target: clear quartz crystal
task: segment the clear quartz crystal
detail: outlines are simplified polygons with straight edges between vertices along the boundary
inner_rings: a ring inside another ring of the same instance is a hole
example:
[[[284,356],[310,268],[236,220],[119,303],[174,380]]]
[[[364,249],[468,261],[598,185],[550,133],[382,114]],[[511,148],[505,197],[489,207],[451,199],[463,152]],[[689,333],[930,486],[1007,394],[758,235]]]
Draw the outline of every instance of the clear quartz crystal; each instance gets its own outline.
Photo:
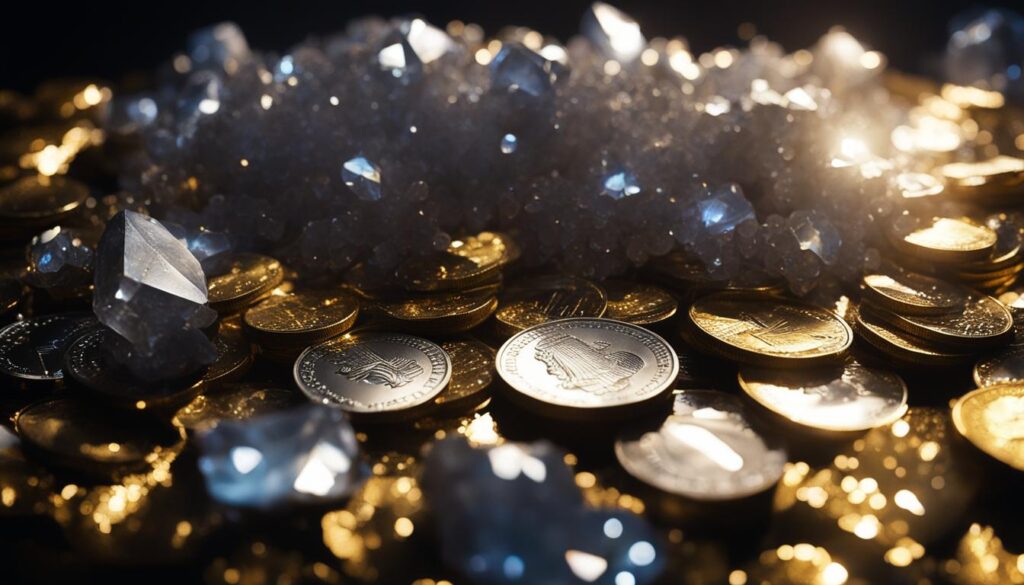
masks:
[[[752,205],[744,196],[741,188],[735,184],[730,184],[721,187],[709,193],[707,197],[697,203],[702,226],[709,234],[718,235],[731,231],[743,222],[756,219]]]
[[[360,199],[366,201],[378,201],[382,198],[381,183],[381,168],[362,156],[357,156],[343,163],[341,175],[345,185]]]
[[[289,503],[325,503],[346,497],[355,492],[367,475],[353,428],[342,411],[317,404],[308,404],[239,421],[222,420],[214,427],[200,432],[197,437],[200,452],[199,467],[204,476],[208,492],[216,501],[233,506],[259,508],[269,508]]]
[[[517,91],[536,97],[544,96],[550,92],[558,78],[557,65],[522,45],[509,45],[503,47],[491,63],[491,71],[492,87],[512,92]]]

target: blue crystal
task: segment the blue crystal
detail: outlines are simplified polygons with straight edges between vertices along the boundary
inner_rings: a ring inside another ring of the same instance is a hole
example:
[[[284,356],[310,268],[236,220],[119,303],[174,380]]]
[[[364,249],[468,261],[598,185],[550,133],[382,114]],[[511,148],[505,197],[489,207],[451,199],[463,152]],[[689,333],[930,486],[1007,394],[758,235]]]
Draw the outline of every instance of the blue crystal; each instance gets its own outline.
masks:
[[[519,44],[510,44],[504,46],[491,62],[490,66],[492,87],[501,90],[522,92],[528,95],[538,97],[548,94],[559,77],[560,67],[555,63],[546,59],[537,53]]]
[[[738,184],[728,184],[712,192],[705,198],[697,203],[701,224],[711,235],[719,235],[731,231],[744,221],[757,219],[752,206],[744,196]]]
[[[951,24],[951,35],[947,45],[945,66],[948,80],[965,85],[978,85],[1024,98],[1024,18],[1019,13],[1006,9],[986,9],[970,11],[955,18]]]
[[[346,186],[360,199],[366,201],[378,201],[382,198],[381,185],[381,171],[379,167],[363,156],[357,156],[343,163],[341,176]]]
[[[91,280],[94,257],[94,250],[84,243],[81,238],[75,231],[56,226],[34,237],[29,247],[29,270],[24,279],[32,286],[39,288],[87,286]]]
[[[234,71],[239,63],[250,57],[250,49],[244,34],[236,24],[229,22],[225,22],[198,30],[190,35],[187,41],[187,50],[194,69],[215,68],[222,71],[230,73]]]
[[[203,474],[209,494],[221,503],[242,507],[269,508],[292,502],[305,503],[328,502],[351,495],[360,485],[367,474],[359,459],[359,449],[352,426],[342,411],[316,404],[308,404],[295,408],[238,421],[224,420],[197,435],[200,450],[199,467]]]
[[[618,200],[624,199],[641,192],[641,187],[635,175],[629,171],[623,170],[612,173],[605,178],[603,182],[603,186],[602,195]]]
[[[842,242],[838,229],[821,213],[810,211],[798,211],[791,214],[788,222],[789,228],[798,242],[801,249],[811,251],[823,262],[829,266],[837,262]]]

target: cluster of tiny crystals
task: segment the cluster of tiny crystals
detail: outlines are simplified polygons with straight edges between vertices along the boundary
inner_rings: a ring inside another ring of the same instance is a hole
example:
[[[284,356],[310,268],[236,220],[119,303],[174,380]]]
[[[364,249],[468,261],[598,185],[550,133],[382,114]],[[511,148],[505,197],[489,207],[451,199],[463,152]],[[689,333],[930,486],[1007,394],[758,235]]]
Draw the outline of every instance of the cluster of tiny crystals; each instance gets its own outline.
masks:
[[[138,126],[145,148],[121,169],[124,188],[147,195],[157,213],[189,228],[199,226],[228,234],[236,248],[270,252],[306,274],[338,274],[360,263],[370,275],[389,275],[408,257],[442,251],[461,234],[487,229],[509,232],[523,248],[526,268],[560,271],[596,279],[622,273],[680,249],[703,265],[710,279],[733,280],[753,274],[784,278],[799,295],[849,282],[879,263],[878,230],[903,209],[896,177],[916,162],[892,147],[888,134],[908,119],[908,107],[892,99],[882,80],[885,56],[865,48],[845,30],[831,30],[811,48],[790,53],[764,38],[754,37],[745,49],[725,48],[696,56],[682,39],[646,38],[639,23],[612,6],[596,3],[584,15],[580,34],[565,44],[526,28],[510,28],[489,39],[478,26],[453,21],[443,30],[418,17],[356,20],[338,35],[304,41],[282,55],[254,51],[236,25],[222,24],[198,31],[160,73],[160,89],[122,104]]]

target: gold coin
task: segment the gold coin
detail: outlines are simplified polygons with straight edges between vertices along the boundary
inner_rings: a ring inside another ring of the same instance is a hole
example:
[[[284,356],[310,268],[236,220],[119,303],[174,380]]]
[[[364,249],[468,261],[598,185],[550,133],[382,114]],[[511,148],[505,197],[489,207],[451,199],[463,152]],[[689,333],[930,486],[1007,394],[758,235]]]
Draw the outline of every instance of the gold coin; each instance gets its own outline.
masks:
[[[23,178],[0,190],[0,221],[9,222],[24,222],[33,226],[52,221],[56,221],[78,209],[89,196],[88,188],[80,182],[63,177],[32,176]]]
[[[449,254],[467,258],[481,267],[502,266],[516,260],[520,255],[520,250],[513,240],[503,233],[485,231],[476,235],[454,240],[450,244],[447,250]]]
[[[251,342],[243,335],[241,320],[237,315],[220,321],[217,334],[212,340],[217,353],[215,361],[206,370],[200,383],[204,389],[211,387],[217,384],[236,379],[244,375],[253,362],[253,352]]]
[[[987,160],[975,162],[957,162],[944,165],[940,171],[945,178],[951,193],[960,197],[969,198],[999,199],[1016,197],[1024,183],[1024,159],[1002,155]]]
[[[213,428],[222,420],[243,420],[286,408],[297,402],[297,396],[288,390],[254,387],[247,384],[238,384],[211,391],[204,391],[176,413],[174,419],[177,424],[191,432]]]
[[[992,297],[978,293],[969,292],[962,309],[947,314],[937,315],[903,315],[882,311],[875,312],[874,315],[885,320],[894,326],[914,336],[950,347],[968,351],[1001,345],[1012,338],[1013,319],[1007,308]]]
[[[961,287],[936,279],[915,273],[891,271],[890,273],[878,273],[866,274],[863,278],[865,289],[865,299],[882,308],[908,314],[926,315],[946,313],[962,305],[966,300],[968,292]]]
[[[903,415],[907,408],[907,388],[902,379],[894,372],[866,367],[853,360],[848,360],[846,364],[824,368],[791,370],[778,370],[763,368],[744,368],[738,374],[739,384],[746,394],[769,410],[795,423],[820,430],[842,432],[863,431],[892,423]]]
[[[359,303],[356,298],[342,292],[314,291],[306,291],[284,296],[272,296],[246,311],[243,319],[247,331],[258,343],[277,348],[287,348],[307,345],[339,335],[351,327],[359,313]]]
[[[988,227],[980,225],[966,218],[955,218],[937,217],[902,237],[895,238],[895,243],[903,252],[918,256],[923,259],[946,263],[963,263],[982,260],[990,256],[997,241],[997,234]]]
[[[230,268],[223,274],[208,279],[208,302],[210,307],[223,314],[228,313],[243,307],[280,284],[284,277],[283,266],[275,259],[263,255],[246,253],[237,255],[232,258]]]
[[[1018,346],[1011,346],[993,355],[985,356],[975,364],[973,372],[974,381],[980,387],[1011,383],[1019,384],[1024,383],[1024,347]]]
[[[954,405],[952,411],[952,418],[957,431],[979,449],[996,459],[1018,470],[1024,471],[1024,384],[1004,384],[974,390],[960,398]]]
[[[613,280],[605,282],[603,287],[607,293],[608,301],[605,317],[611,319],[639,325],[649,325],[667,320],[674,316],[678,308],[678,304],[674,297],[666,291],[658,287],[626,281],[619,281]]]
[[[473,407],[487,398],[486,391],[493,381],[495,374],[495,350],[483,343],[470,339],[443,342],[440,347],[448,354],[452,364],[452,373],[448,386],[433,400],[437,405],[446,408]]]
[[[895,180],[897,186],[900,190],[904,199],[925,199],[941,195],[944,191],[944,184],[932,174],[913,172],[905,172],[898,175]]]
[[[381,301],[376,303],[375,307],[394,328],[407,331],[440,334],[446,334],[466,331],[479,325],[493,314],[499,303],[494,295],[460,292],[454,293],[442,293],[429,296],[395,301]]]
[[[396,270],[396,276],[404,288],[416,291],[439,291],[469,288],[491,278],[499,268],[499,260],[492,256],[486,259],[481,256],[469,257],[448,253],[414,257],[407,260]]]
[[[574,277],[543,276],[509,287],[500,297],[498,309],[495,314],[497,331],[502,334],[511,335],[535,325],[556,319],[575,317],[600,317],[605,314],[608,302],[605,291],[594,283]]]
[[[969,362],[973,357],[969,354],[952,352],[932,347],[926,341],[917,339],[910,335],[893,327],[875,316],[869,311],[862,309],[854,313],[853,318],[857,333],[873,348],[905,365],[920,367],[957,365]]]
[[[704,341],[695,345],[711,348],[726,358],[753,364],[782,367],[798,367],[836,361],[852,345],[853,333],[849,326],[834,313],[822,308],[783,298],[726,292],[712,294],[695,301],[688,311],[689,322],[697,339]]]

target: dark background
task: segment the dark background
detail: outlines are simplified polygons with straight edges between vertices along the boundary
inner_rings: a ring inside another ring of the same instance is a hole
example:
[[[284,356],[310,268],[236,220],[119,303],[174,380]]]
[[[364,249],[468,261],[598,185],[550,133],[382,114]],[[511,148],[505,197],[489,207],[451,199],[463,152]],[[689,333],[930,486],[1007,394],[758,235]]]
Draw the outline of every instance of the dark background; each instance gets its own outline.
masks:
[[[240,24],[254,48],[282,50],[310,35],[338,31],[349,18],[366,14],[396,15],[419,12],[438,25],[455,18],[480,24],[491,34],[504,24],[526,25],[565,39],[575,32],[588,0],[425,0],[393,1],[332,0],[279,2],[223,2],[195,0],[112,2],[97,0],[70,3],[29,0],[4,6],[0,18],[0,87],[29,91],[44,79],[62,76],[97,76],[115,81],[127,72],[151,69],[181,47],[189,30],[228,18]],[[620,0],[614,3],[637,18],[648,37],[683,34],[698,53],[723,44],[737,44],[737,25],[748,20],[762,32],[791,50],[810,45],[832,25],[842,24],[864,43],[887,54],[892,64],[906,70],[920,70],[925,55],[939,53],[945,44],[949,20],[962,10],[980,5],[971,1],[826,0],[785,2],[761,0]],[[1024,8],[1024,0],[987,2],[983,5]]]

